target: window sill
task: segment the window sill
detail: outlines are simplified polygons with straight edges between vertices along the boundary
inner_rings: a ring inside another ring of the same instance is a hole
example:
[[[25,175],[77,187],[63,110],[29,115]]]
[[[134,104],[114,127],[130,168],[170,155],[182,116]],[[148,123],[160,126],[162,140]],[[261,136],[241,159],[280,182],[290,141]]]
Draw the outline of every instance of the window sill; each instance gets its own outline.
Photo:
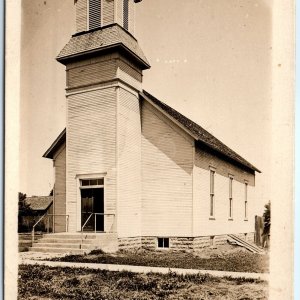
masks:
[[[209,217],[209,220],[215,220],[215,217]]]
[[[248,219],[244,219],[244,221],[248,221]]]
[[[228,218],[228,221],[233,221],[235,219],[231,218]]]
[[[170,247],[157,247],[157,251],[165,251],[170,250]]]

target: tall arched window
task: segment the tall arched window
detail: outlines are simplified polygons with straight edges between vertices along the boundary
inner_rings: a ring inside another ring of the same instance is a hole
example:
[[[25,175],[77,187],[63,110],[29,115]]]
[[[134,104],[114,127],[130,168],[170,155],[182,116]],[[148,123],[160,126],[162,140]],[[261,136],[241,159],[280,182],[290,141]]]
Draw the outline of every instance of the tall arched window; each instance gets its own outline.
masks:
[[[129,0],[123,0],[123,27],[127,30],[128,30],[129,24]]]
[[[95,29],[101,26],[101,0],[89,0],[88,14],[89,18],[89,28],[90,30]]]

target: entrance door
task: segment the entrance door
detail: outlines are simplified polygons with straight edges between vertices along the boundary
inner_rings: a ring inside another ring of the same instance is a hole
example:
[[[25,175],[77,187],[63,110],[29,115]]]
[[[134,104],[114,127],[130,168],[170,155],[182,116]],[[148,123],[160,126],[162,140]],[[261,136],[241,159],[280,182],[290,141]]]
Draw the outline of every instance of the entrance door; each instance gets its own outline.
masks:
[[[88,219],[88,221],[83,230],[86,231],[95,231],[104,232],[104,215],[96,215],[104,213],[104,188],[86,188],[81,190],[81,226],[83,226]]]

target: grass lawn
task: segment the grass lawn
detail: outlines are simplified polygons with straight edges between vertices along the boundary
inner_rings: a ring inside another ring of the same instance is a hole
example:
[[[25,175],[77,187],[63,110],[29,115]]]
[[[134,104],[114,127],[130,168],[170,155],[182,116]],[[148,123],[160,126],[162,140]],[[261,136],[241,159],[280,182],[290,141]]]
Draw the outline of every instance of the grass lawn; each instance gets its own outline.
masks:
[[[190,275],[186,276],[176,275],[172,273],[166,274],[138,274],[126,272],[115,272],[94,270],[65,268],[65,267],[56,268],[34,265],[36,266],[19,265],[18,293],[18,300],[26,300],[80,299],[84,300],[101,299],[111,300],[124,299],[138,300],[179,299],[219,300],[229,299],[231,300],[268,299],[267,291],[268,291],[267,283],[258,280],[223,278],[216,278],[206,275]]]
[[[196,254],[177,252],[163,252],[140,251],[135,253],[127,252],[119,252],[116,254],[108,254],[104,253],[100,250],[93,251],[89,254],[83,255],[70,255],[63,257],[50,259],[54,261],[80,262],[89,263],[120,264],[162,267],[177,268],[216,270],[243,272],[250,272],[261,273],[268,272],[268,255],[255,254],[239,247],[238,248],[230,246],[222,246],[217,249],[208,249]]]

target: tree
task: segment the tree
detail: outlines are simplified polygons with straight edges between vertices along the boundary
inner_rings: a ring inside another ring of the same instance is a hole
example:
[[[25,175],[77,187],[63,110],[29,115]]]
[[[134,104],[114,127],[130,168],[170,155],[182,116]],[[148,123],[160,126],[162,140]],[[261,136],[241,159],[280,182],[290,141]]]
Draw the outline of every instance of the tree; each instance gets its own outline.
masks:
[[[26,196],[27,195],[20,192],[19,191],[18,208],[18,215],[21,216],[27,215],[31,213],[31,211],[30,204],[29,206],[26,202]]]
[[[271,220],[271,204],[269,201],[269,203],[265,205],[265,210],[263,214],[264,222],[264,226],[263,233],[264,235],[268,235],[270,234]]]

